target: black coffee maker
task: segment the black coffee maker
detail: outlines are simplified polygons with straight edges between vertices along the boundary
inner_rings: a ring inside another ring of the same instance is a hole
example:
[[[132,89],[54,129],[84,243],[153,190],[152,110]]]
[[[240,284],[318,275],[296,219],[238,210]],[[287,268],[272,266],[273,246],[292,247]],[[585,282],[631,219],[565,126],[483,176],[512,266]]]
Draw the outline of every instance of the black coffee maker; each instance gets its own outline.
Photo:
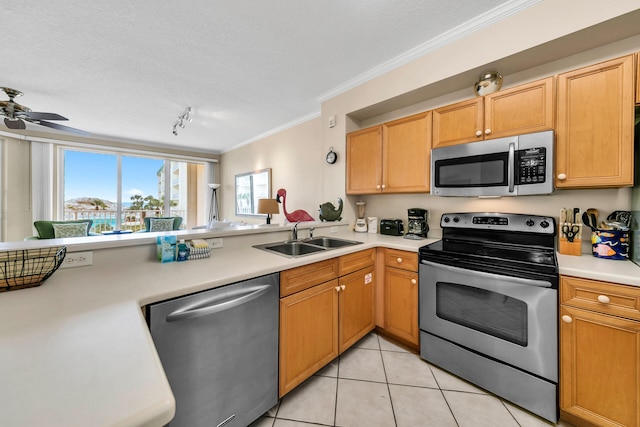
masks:
[[[428,233],[429,229],[427,222],[428,215],[428,211],[424,209],[418,208],[409,208],[408,211],[408,231],[404,238],[413,239],[421,239],[426,238]]]

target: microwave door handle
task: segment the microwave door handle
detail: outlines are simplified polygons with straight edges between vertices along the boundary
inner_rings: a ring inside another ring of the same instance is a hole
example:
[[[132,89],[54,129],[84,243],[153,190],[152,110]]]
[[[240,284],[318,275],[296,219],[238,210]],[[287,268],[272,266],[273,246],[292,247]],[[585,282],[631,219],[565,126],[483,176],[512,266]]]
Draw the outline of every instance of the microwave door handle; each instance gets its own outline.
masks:
[[[514,141],[509,143],[508,162],[508,189],[509,193],[513,193],[515,189],[515,145]]]

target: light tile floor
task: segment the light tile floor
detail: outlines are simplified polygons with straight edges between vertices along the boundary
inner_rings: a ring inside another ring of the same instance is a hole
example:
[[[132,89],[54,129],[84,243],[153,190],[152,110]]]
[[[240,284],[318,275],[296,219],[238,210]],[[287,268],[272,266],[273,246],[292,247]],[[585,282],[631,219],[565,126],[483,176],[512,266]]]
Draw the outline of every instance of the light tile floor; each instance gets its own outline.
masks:
[[[371,333],[322,370],[282,398],[277,405],[250,427],[295,427],[328,426],[353,427],[419,427],[423,426],[456,427],[548,427],[552,424],[488,393],[481,389],[424,361],[416,354],[375,333]],[[571,427],[568,423],[560,422],[558,426]]]

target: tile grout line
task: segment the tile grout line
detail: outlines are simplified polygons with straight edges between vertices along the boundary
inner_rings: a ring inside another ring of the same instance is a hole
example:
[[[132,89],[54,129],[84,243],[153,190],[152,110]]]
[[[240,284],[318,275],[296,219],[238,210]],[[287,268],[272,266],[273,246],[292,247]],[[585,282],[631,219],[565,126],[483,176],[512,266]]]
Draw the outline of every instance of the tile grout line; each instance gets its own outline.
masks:
[[[336,378],[336,391],[335,396],[334,409],[333,426],[335,427],[337,423],[337,412],[338,398],[339,388],[340,372],[340,368],[342,355],[339,355],[337,359]]]
[[[450,404],[447,399],[441,386],[440,385],[436,375],[433,372],[433,370],[431,366],[428,362],[424,361],[427,365],[432,375],[445,402],[452,416],[454,421],[458,427],[460,426],[460,425],[452,409]]]
[[[376,334],[376,337],[378,342],[379,352],[382,363],[383,371],[385,376],[385,380],[387,388],[387,390],[389,394],[389,399],[391,407],[392,414],[395,426],[397,427],[397,421],[394,408],[393,401],[391,394],[391,391],[389,385],[389,380],[387,374],[384,360],[378,334]]]

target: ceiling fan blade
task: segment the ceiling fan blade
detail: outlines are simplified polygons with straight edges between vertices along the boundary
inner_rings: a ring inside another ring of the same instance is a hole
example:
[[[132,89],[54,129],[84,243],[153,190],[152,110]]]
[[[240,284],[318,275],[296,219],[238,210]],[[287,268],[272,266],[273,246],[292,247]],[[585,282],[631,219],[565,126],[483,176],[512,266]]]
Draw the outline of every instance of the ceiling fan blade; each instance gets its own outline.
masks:
[[[28,111],[30,112],[23,112],[19,113],[20,117],[24,117],[31,120],[68,120],[67,118],[55,113],[38,112],[34,112]]]
[[[80,135],[87,136],[91,134],[88,132],[74,128],[58,124],[40,120],[41,121],[36,121],[32,122],[34,123],[51,128],[71,133],[74,133]]]
[[[26,129],[26,126],[23,120],[19,119],[14,119],[6,118],[5,116],[4,122],[8,129],[18,129],[23,130],[21,129]]]

